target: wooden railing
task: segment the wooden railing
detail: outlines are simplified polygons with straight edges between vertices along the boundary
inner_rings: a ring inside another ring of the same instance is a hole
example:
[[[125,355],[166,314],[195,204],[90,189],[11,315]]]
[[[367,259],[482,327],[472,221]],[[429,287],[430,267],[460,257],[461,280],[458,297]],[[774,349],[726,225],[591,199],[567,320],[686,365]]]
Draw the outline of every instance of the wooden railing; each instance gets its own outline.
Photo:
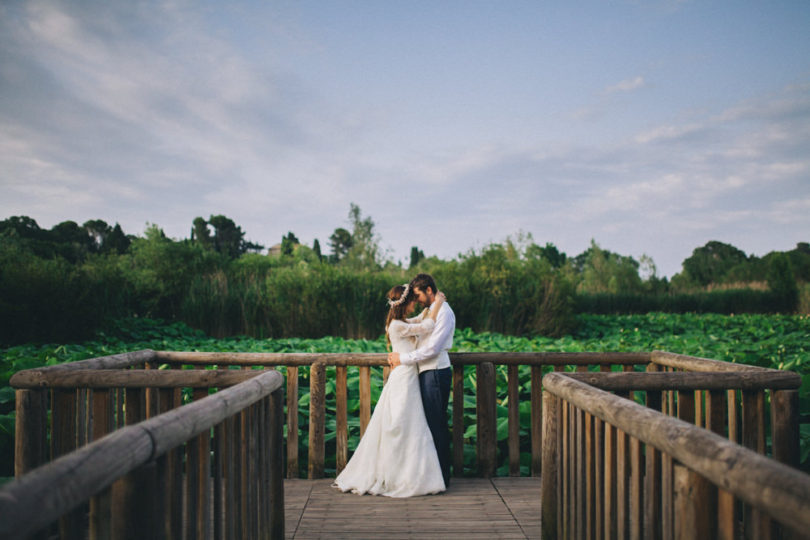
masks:
[[[283,465],[283,376],[276,371],[198,370],[172,371],[140,368],[157,368],[152,350],[16,373],[10,382],[17,390],[16,479],[0,492],[0,538],[22,538],[40,530],[44,538],[55,519],[60,538],[281,538],[284,531]],[[193,402],[183,406],[182,389],[187,389]]]
[[[650,360],[650,353],[450,353],[453,370],[452,395],[452,460],[454,477],[471,473],[486,477],[495,476],[498,448],[496,406],[497,400],[506,401],[508,410],[508,431],[507,446],[509,473],[514,476],[520,476],[520,449],[519,388],[526,383],[530,383],[531,424],[530,428],[531,474],[538,476],[540,472],[542,409],[541,380],[544,369],[562,370],[574,366],[579,370],[598,369],[608,372],[612,369],[629,370],[645,368]],[[299,477],[299,416],[298,412],[300,371],[305,371],[308,378],[310,400],[307,433],[307,478],[320,478],[324,477],[325,443],[326,409],[326,369],[335,367],[335,453],[333,457],[338,473],[349,459],[348,440],[348,399],[347,376],[349,367],[359,370],[359,408],[360,434],[364,433],[372,411],[371,369],[383,369],[383,379],[388,374],[387,355],[374,353],[361,354],[347,353],[312,354],[308,353],[237,353],[169,352],[156,352],[156,360],[176,368],[194,366],[286,367],[287,393],[287,478]],[[475,366],[476,406],[476,471],[464,471],[464,395],[466,366]],[[498,396],[496,390],[496,365],[506,369],[507,395]],[[528,374],[523,374],[531,381],[521,380],[520,366],[527,366]]]
[[[610,384],[620,397],[637,398],[651,408],[712,430],[761,454],[769,454],[768,440],[772,441],[772,456],[791,466],[798,463],[798,376],[771,370],[656,351],[619,353],[453,353],[452,431],[453,475],[494,476],[500,458],[512,476],[521,475],[521,451],[530,451],[530,474],[538,476],[544,469],[549,438],[543,427],[549,417],[542,376],[552,371],[570,373],[569,379],[584,386]],[[361,435],[371,416],[374,379],[387,377],[386,354],[236,353],[142,351],[17,373],[10,383],[17,388],[17,420],[15,466],[18,475],[100,437],[111,430],[130,424],[128,403],[142,403],[143,419],[180,405],[180,388],[193,386],[185,376],[208,381],[204,386],[219,387],[260,372],[257,368],[282,368],[286,376],[286,461],[286,477],[296,478],[305,471],[298,465],[306,460],[306,477],[325,477],[325,463],[334,463],[338,473],[349,459],[349,425],[358,424]],[[464,401],[469,385],[475,385],[475,470],[465,469],[465,430]],[[222,444],[215,431],[214,440],[206,437],[185,446],[191,460]],[[643,470],[668,470],[670,454],[644,454]],[[689,377],[715,380],[700,372],[727,374],[720,386],[689,387]],[[498,441],[497,403],[507,406],[507,442]],[[616,436],[614,449],[631,454],[650,443],[638,443]],[[233,429],[251,441],[259,424],[240,420]],[[307,425],[299,425],[299,401],[306,386],[309,396]],[[666,493],[674,477],[664,476],[649,487],[650,493]],[[520,412],[522,401],[531,410],[527,436],[521,436]],[[92,370],[104,370],[106,383],[95,387],[79,379],[92,375]],[[673,514],[655,501],[649,519],[669,519]],[[359,396],[359,413],[349,421],[349,392]],[[206,512],[201,506],[186,509],[187,519],[196,520]],[[630,512],[616,501],[629,499],[630,488],[625,486],[619,499],[612,496],[609,503]],[[74,389],[65,391],[57,387],[56,380],[73,381]],[[585,438],[568,441],[567,449],[584,448]],[[192,390],[190,398],[198,400],[209,394],[207,389]],[[121,380],[138,380],[139,390],[131,392]],[[755,514],[737,508],[731,521]],[[622,460],[621,474],[632,471],[633,463]],[[336,407],[327,410],[327,387]],[[496,380],[506,381],[505,391],[499,394]],[[242,492],[248,500],[258,484]],[[621,518],[631,532],[639,530],[629,525],[631,518]],[[357,376],[357,390],[347,386]],[[593,412],[589,432],[595,437]],[[246,516],[244,523],[254,523],[255,516]],[[307,445],[299,445],[300,437],[308,437]],[[556,407],[550,415],[560,422]],[[768,375],[768,383],[763,385],[761,374]],[[334,454],[326,456],[327,446]],[[324,444],[334,437],[335,444]]]
[[[794,465],[797,458],[796,411],[789,406],[801,381],[796,373],[759,369],[729,370],[726,363],[721,372],[683,373],[551,374],[544,376],[544,438],[542,484],[542,525],[544,538],[770,538],[793,533],[802,537],[810,528],[810,477],[764,455],[766,426],[762,407],[766,390],[770,392],[773,419],[771,435],[774,456]],[[739,392],[742,396],[741,435],[734,396]],[[676,357],[680,368],[691,362],[690,358]],[[692,366],[708,367],[703,359],[695,359]],[[781,531],[770,518],[788,528]],[[668,361],[675,358],[653,354]],[[642,406],[629,396],[647,403]],[[741,437],[744,447],[734,443]]]

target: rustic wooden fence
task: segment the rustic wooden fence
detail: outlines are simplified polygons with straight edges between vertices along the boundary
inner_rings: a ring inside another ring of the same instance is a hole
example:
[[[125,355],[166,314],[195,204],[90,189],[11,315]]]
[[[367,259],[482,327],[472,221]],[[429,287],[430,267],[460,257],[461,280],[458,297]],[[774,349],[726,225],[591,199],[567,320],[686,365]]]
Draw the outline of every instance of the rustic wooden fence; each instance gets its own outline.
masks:
[[[175,371],[157,370],[152,351],[144,351],[17,373],[10,382],[17,390],[17,418],[15,456],[16,479],[0,492],[0,538],[24,538],[38,533],[43,539],[53,530],[62,538],[281,538],[284,530],[283,467],[283,376],[275,371],[193,370]],[[182,406],[184,388],[192,402]]]
[[[561,421],[556,407],[544,406],[543,375],[552,371],[569,373],[587,387],[611,380],[624,386],[611,389],[621,396],[635,398],[649,405],[641,409],[661,411],[714,431],[761,454],[770,454],[790,466],[798,463],[798,376],[771,370],[656,351],[621,353],[450,353],[453,370],[452,450],[454,475],[494,476],[500,448],[511,476],[521,475],[520,450],[529,447],[531,458],[530,474],[545,477],[551,435],[544,435],[544,424],[551,418]],[[11,382],[17,389],[17,419],[15,467],[18,476],[41,464],[129,422],[129,399],[142,404],[144,417],[180,405],[180,389],[194,386],[186,376],[209,381],[185,396],[198,400],[209,394],[205,386],[220,387],[269,368],[284,368],[286,375],[286,461],[280,445],[273,447],[285,462],[287,478],[296,478],[303,472],[298,465],[306,460],[306,475],[313,479],[325,477],[326,439],[334,437],[334,455],[327,456],[339,472],[349,459],[348,372],[358,370],[359,422],[361,434],[370,419],[372,407],[372,369],[387,375],[386,354],[232,353],[142,351],[18,373]],[[676,477],[666,472],[680,458],[660,450],[643,454],[641,462],[618,460],[616,474],[626,474],[635,487],[640,475],[632,476],[633,466],[656,473],[648,478],[661,478],[649,486],[651,515],[665,521],[673,514],[668,491]],[[606,495],[602,479],[601,502],[599,524],[594,516],[589,531],[599,526],[614,528],[613,521],[605,522],[604,504],[623,513],[614,527],[638,532],[637,506],[629,507],[632,487],[612,487]],[[465,438],[464,391],[468,384],[475,384],[476,470],[464,470]],[[193,460],[233,437],[218,437],[224,424],[213,435],[185,445],[186,459]],[[183,505],[187,521],[203,523],[210,494],[187,496]],[[570,523],[572,493],[586,494],[570,482],[578,479],[564,477],[557,485],[569,486],[554,513],[563,512],[555,524]],[[264,421],[243,413],[232,428],[237,435],[253,442]],[[686,388],[685,381],[708,372],[729,375],[720,386]],[[632,453],[655,443],[637,442],[616,435],[611,457],[619,452]],[[506,444],[498,443],[496,403],[506,403],[508,430]],[[745,499],[732,493],[736,499],[723,499],[718,504],[734,504],[732,519],[756,520],[754,512],[738,507]],[[529,401],[530,420],[528,445],[520,436],[520,400]],[[299,402],[304,386],[309,386],[308,425],[299,425]],[[241,502],[262,487],[245,481],[239,491],[225,490]],[[77,385],[78,378],[90,375],[92,370],[104,370],[102,386]],[[587,441],[577,435],[565,446],[576,457]],[[242,528],[258,519],[253,510],[243,510]],[[326,409],[327,386],[335,394],[335,413]],[[137,391],[130,392],[123,379],[140,376]],[[495,379],[506,375],[506,391],[499,396]],[[72,379],[74,386],[61,390],[55,381]],[[575,433],[595,435],[593,412],[590,427]],[[206,483],[196,479],[190,493]],[[299,437],[308,437],[308,445],[299,445]],[[661,526],[663,538],[673,528]],[[176,518],[167,530],[177,532]],[[306,455],[299,455],[299,446],[306,446]],[[762,373],[772,378],[763,384]],[[271,416],[282,413],[280,405]],[[588,453],[593,464],[597,454]],[[602,425],[601,437],[609,431]],[[215,508],[214,519],[222,514]],[[215,523],[218,532],[224,525]],[[604,438],[598,444],[604,450]]]
[[[599,369],[605,371],[643,369],[650,361],[650,353],[450,353],[453,368],[452,397],[452,454],[454,476],[470,474],[486,477],[495,476],[497,461],[497,430],[496,401],[506,398],[508,413],[508,458],[510,475],[520,476],[519,366],[529,366],[531,382],[531,474],[540,476],[542,409],[541,379],[544,369],[562,370],[575,365],[578,370]],[[287,376],[287,478],[299,477],[299,435],[308,436],[307,477],[313,479],[324,477],[325,449],[325,426],[334,422],[335,452],[334,458],[337,472],[343,469],[349,458],[348,440],[347,369],[353,367],[359,369],[359,415],[361,436],[369,422],[372,408],[371,369],[383,369],[384,379],[388,374],[387,354],[328,353],[324,354],[296,353],[223,353],[158,351],[155,359],[176,368],[222,366],[263,367],[285,367]],[[476,406],[476,471],[464,471],[464,385],[469,383],[465,378],[465,366],[475,366]],[[305,434],[299,425],[298,404],[300,395],[299,382],[302,370],[306,370],[310,398],[308,422]],[[336,406],[334,419],[327,418],[325,405],[326,387],[326,369],[335,366],[335,392]],[[508,393],[504,397],[496,394],[496,366],[506,366]]]
[[[506,402],[508,433],[503,460],[509,463],[509,475],[520,476],[520,449],[527,444],[520,440],[520,388],[528,381],[521,379],[521,366],[527,366],[529,381],[531,475],[540,476],[542,460],[542,375],[550,370],[579,372],[688,371],[698,372],[715,371],[753,373],[781,373],[775,370],[656,351],[619,353],[551,353],[545,352],[449,353],[453,367],[452,418],[452,454],[454,476],[473,474],[484,477],[495,476],[498,454],[496,403]],[[240,366],[244,368],[285,366],[287,377],[287,478],[299,477],[299,436],[308,436],[306,477],[314,479],[324,477],[326,425],[334,425],[335,451],[333,458],[338,473],[348,461],[347,369],[356,367],[359,372],[359,415],[361,436],[370,418],[372,408],[371,369],[382,369],[384,379],[388,371],[385,354],[361,354],[156,352],[155,359],[176,368],[185,367]],[[788,374],[794,386],[772,395],[769,389],[728,392],[724,424],[729,427],[733,441],[741,442],[739,425],[744,410],[756,413],[758,432],[746,431],[746,437],[753,437],[748,444],[762,454],[767,453],[766,439],[774,439],[777,459],[795,466],[798,462],[798,375]],[[475,470],[464,470],[465,439],[464,390],[468,384],[475,384],[476,414]],[[335,412],[333,418],[327,418],[326,401],[326,369],[335,366]],[[310,394],[308,426],[300,426],[298,410],[300,393],[299,382],[305,380]],[[496,371],[499,367],[506,370],[507,388],[505,395],[497,395]],[[774,422],[766,422],[765,414],[772,401],[777,412]],[[661,394],[669,410],[674,410],[675,393]],[[705,418],[704,399],[695,401],[696,415]],[[474,383],[465,376],[465,366],[475,366]],[[783,449],[795,449],[786,454],[779,454]]]
[[[795,373],[766,370],[722,371],[716,372],[584,374],[548,374],[544,379],[544,438],[542,488],[542,526],[544,538],[717,538],[721,539],[803,537],[810,528],[810,476],[762,455],[765,451],[766,425],[763,409],[765,391],[770,391],[773,456],[794,465],[798,451],[796,416],[791,407],[801,378]],[[737,394],[742,394],[742,415],[737,415]],[[689,359],[670,357],[681,362]]]

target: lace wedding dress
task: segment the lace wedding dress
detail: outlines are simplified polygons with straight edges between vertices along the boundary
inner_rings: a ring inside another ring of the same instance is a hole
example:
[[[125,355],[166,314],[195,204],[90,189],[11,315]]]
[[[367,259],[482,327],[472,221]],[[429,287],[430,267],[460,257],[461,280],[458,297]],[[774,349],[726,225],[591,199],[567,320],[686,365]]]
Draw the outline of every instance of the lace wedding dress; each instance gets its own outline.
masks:
[[[424,414],[416,365],[400,365],[391,371],[365,432],[353,455],[344,469],[336,478],[334,486],[346,492],[394,497],[407,497],[437,493],[446,490],[434,444]],[[389,335],[393,351],[403,353],[414,350],[418,335],[430,333],[434,323],[430,318],[419,323],[411,324],[397,320],[392,321],[389,327]]]

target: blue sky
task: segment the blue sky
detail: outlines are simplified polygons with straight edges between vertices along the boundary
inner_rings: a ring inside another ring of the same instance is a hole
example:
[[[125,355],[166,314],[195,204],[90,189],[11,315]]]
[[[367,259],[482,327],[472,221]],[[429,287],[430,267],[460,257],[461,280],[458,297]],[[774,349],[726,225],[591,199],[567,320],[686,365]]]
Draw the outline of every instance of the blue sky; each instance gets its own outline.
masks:
[[[810,2],[722,1],[463,2],[281,1],[268,2],[116,1],[8,1],[0,3],[0,218],[27,214],[45,228],[64,220],[103,219],[137,235],[154,222],[175,238],[187,237],[194,217],[226,214],[242,226],[250,240],[270,246],[290,230],[308,245],[317,237],[325,250],[332,230],[345,225],[352,201],[375,221],[382,245],[393,259],[406,261],[411,245],[444,259],[526,232],[539,244],[550,242],[573,257],[592,242],[624,255],[653,257],[660,275],[672,276],[694,249],[713,239],[730,243],[753,255],[792,248],[810,232]]]

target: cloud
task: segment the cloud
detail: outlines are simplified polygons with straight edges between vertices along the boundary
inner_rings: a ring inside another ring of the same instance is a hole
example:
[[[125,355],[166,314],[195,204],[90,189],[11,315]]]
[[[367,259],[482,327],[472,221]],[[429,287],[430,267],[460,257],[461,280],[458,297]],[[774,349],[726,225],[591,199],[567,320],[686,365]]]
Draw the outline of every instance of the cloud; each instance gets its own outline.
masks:
[[[193,3],[177,2],[122,3],[90,2],[71,4],[34,1],[9,8],[15,15],[0,19],[0,79],[6,98],[0,106],[0,183],[16,197],[4,205],[5,212],[28,213],[49,207],[54,220],[74,218],[77,213],[97,213],[100,206],[113,215],[141,214],[134,232],[146,221],[158,222],[176,234],[186,234],[192,215],[211,213],[241,214],[258,226],[263,219],[289,211],[291,201],[325,205],[327,195],[351,186],[350,156],[362,127],[353,116],[338,114],[290,74],[272,69],[272,61],[258,63],[220,32],[212,32],[203,11]],[[342,145],[343,153],[333,151],[334,144]]]
[[[624,80],[614,85],[607,87],[604,92],[607,94],[612,94],[622,92],[629,92],[644,87],[646,83],[645,79],[641,76],[637,76],[630,79]]]
[[[187,236],[193,216],[223,213],[235,219],[254,241],[271,245],[290,229],[303,240],[319,238],[323,247],[333,228],[345,225],[350,201],[374,219],[385,242],[404,257],[412,244],[444,258],[527,229],[541,242],[552,241],[573,256],[594,238],[611,250],[633,254],[642,244],[666,274],[685,257],[671,246],[692,250],[696,244],[679,237],[686,228],[713,235],[774,236],[775,227],[808,228],[806,200],[810,200],[810,85],[803,83],[715,110],[670,112],[670,120],[621,136],[614,126],[629,119],[641,90],[654,86],[641,74],[591,92],[597,104],[579,111],[588,124],[546,133],[526,119],[521,136],[500,136],[512,128],[481,122],[478,134],[445,139],[431,133],[431,117],[414,112],[403,125],[398,108],[353,101],[350,89],[335,97],[289,65],[275,59],[285,53],[278,40],[298,41],[295,28],[281,27],[274,17],[261,24],[262,41],[228,34],[244,27],[244,13],[233,15],[237,26],[228,29],[191,1],[54,3],[35,0],[2,7],[9,16],[0,17],[0,182],[4,196],[0,208],[6,215],[27,214],[49,226],[62,219],[120,221],[127,232],[140,233],[146,220],[161,225],[171,237]],[[302,47],[327,47],[327,42],[308,43],[301,37]],[[597,122],[610,112],[610,122]]]

